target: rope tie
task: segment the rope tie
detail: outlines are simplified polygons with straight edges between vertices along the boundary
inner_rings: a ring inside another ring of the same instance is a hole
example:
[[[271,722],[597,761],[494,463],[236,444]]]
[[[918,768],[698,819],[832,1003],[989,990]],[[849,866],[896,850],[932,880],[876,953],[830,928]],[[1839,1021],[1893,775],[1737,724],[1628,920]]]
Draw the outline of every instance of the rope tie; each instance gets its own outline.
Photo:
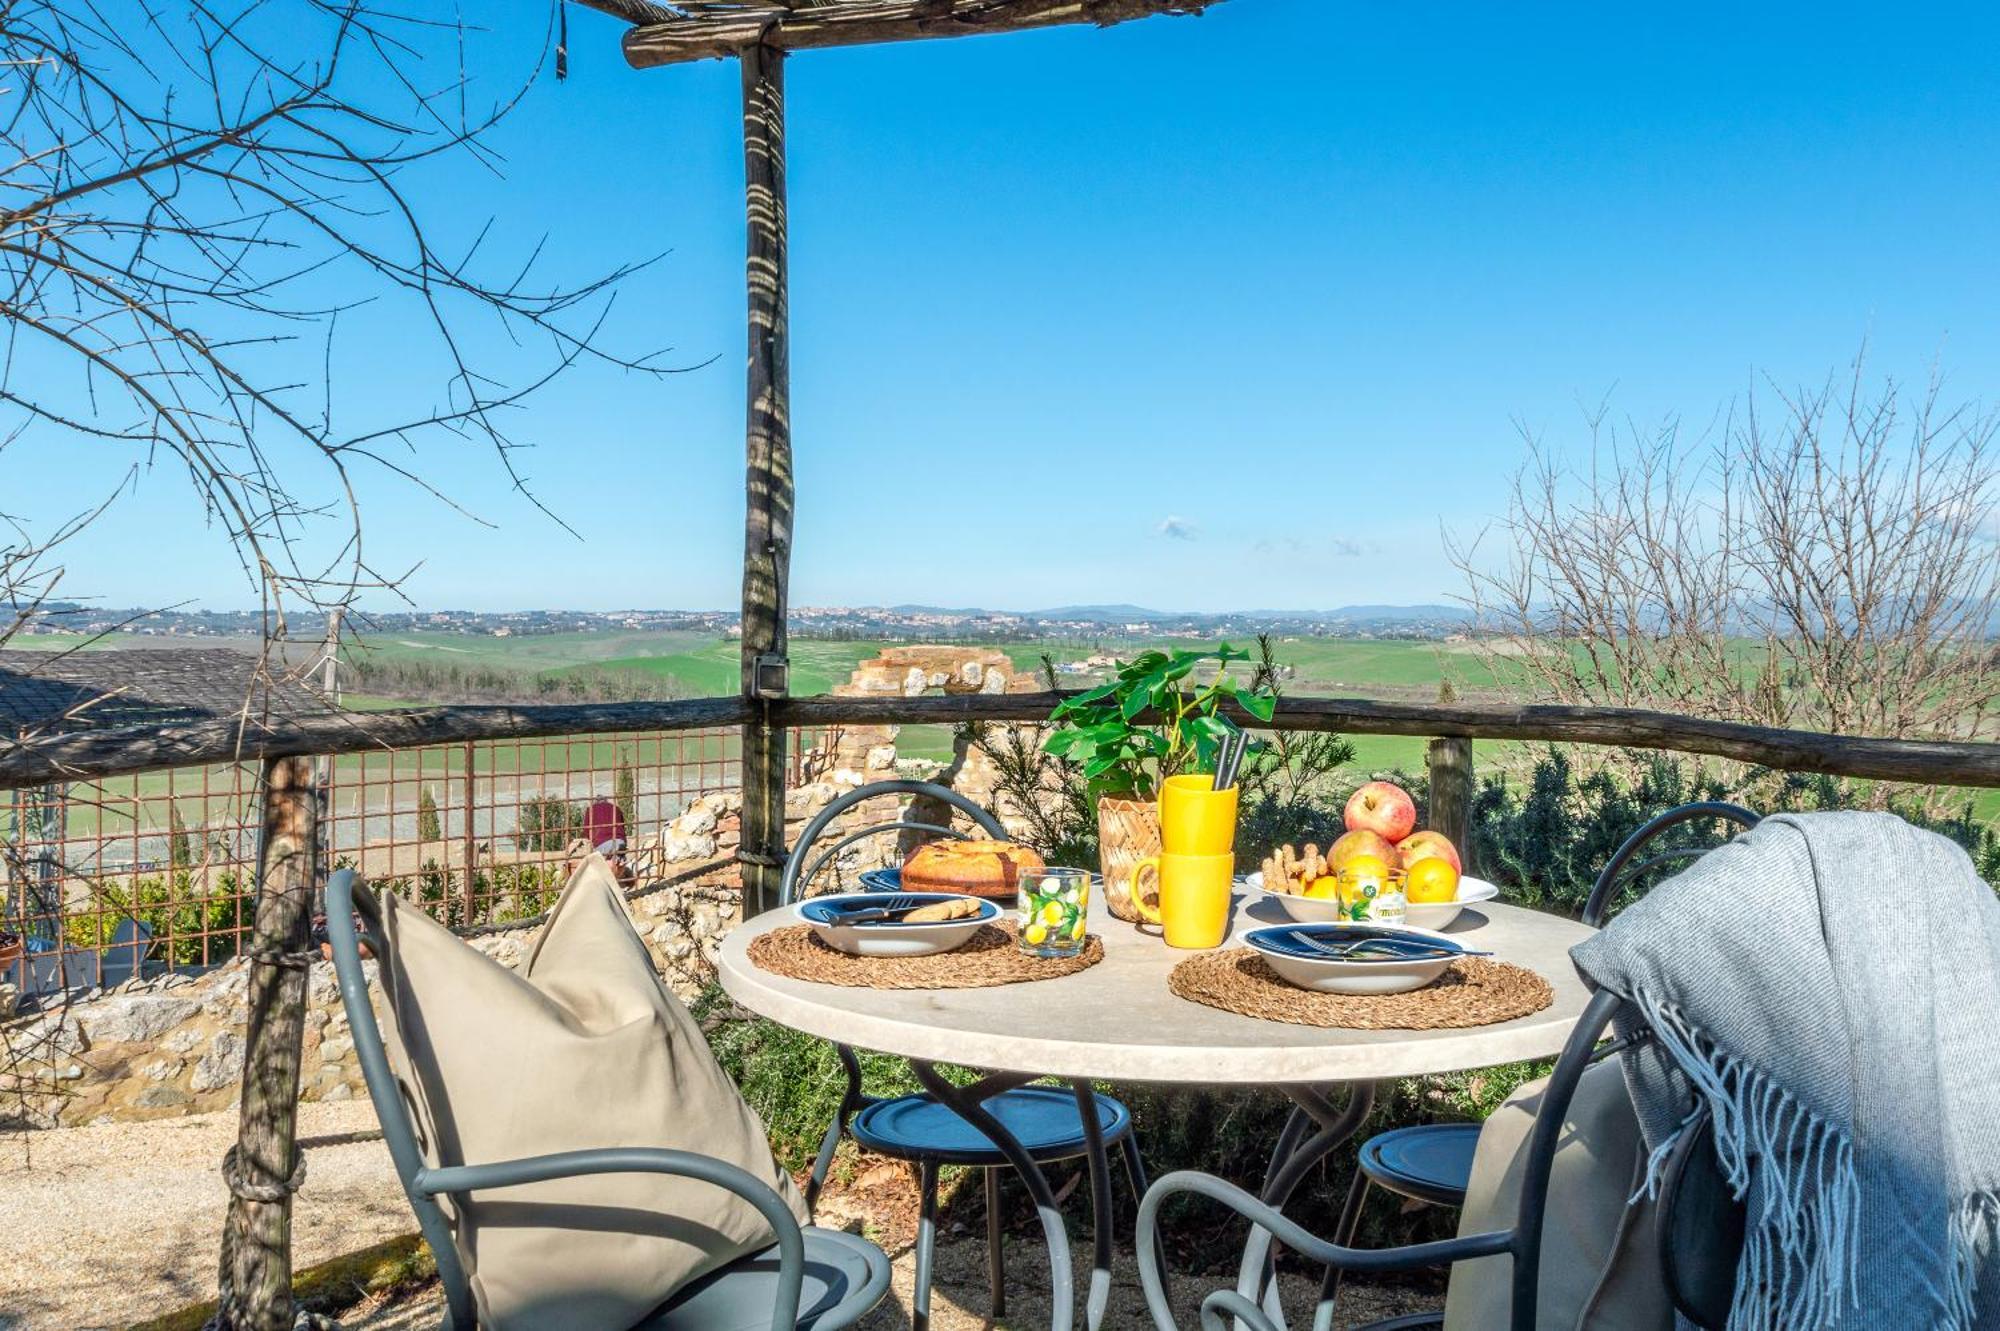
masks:
[[[277,967],[303,970],[308,969],[312,962],[320,959],[318,953],[313,951],[291,951],[274,947],[262,947],[253,949],[244,954],[252,962],[272,965]]]
[[[304,1153],[295,1149],[295,1164],[289,1179],[273,1184],[253,1183],[243,1177],[237,1146],[231,1146],[223,1157],[221,1170],[226,1186],[236,1196],[246,1201],[264,1203],[278,1203],[302,1187],[306,1174],[306,1158]]]

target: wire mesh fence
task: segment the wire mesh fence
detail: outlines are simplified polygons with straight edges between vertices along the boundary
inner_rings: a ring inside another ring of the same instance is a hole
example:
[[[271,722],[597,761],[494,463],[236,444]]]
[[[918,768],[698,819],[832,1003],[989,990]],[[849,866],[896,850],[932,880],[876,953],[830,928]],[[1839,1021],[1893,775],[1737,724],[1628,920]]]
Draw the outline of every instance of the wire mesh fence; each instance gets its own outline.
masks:
[[[560,888],[570,853],[610,827],[626,840],[627,860],[640,876],[663,872],[669,852],[685,857],[688,846],[673,846],[673,821],[704,796],[738,787],[739,734],[733,728],[469,743],[349,755],[316,761],[322,800],[320,841],[326,869],[351,866],[459,928],[540,914]],[[0,793],[0,931],[20,940],[20,959],[0,965],[25,991],[116,983],[137,973],[207,968],[232,958],[245,943],[253,915],[259,817],[256,767],[238,764],[178,769]],[[791,783],[824,754],[825,732],[793,731]]]

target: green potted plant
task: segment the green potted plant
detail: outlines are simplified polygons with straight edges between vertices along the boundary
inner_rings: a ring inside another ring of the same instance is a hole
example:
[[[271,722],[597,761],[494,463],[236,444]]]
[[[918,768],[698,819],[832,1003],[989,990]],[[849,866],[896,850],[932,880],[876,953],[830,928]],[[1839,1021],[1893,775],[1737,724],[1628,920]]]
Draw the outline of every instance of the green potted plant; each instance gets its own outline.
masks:
[[[1132,867],[1161,848],[1156,795],[1167,776],[1213,770],[1219,744],[1237,728],[1220,710],[1229,701],[1260,722],[1272,719],[1277,697],[1268,689],[1239,683],[1230,675],[1231,664],[1250,660],[1249,654],[1223,643],[1212,651],[1150,650],[1117,667],[1110,681],[1065,700],[1050,716],[1057,725],[1044,744],[1049,752],[1078,763],[1098,813],[1100,858],[1106,904],[1121,920],[1137,919],[1126,886]],[[1192,682],[1197,670],[1212,664],[1213,674],[1206,683]]]

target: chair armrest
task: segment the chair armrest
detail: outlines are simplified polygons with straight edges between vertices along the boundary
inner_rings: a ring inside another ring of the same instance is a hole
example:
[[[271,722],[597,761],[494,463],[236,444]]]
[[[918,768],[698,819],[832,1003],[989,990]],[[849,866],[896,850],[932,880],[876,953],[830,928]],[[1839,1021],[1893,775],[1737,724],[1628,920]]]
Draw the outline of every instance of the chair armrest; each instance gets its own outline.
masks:
[[[1158,1250],[1158,1218],[1161,1205],[1172,1195],[1191,1193],[1217,1201],[1266,1230],[1287,1247],[1314,1262],[1354,1271],[1383,1272],[1447,1265],[1455,1261],[1510,1252],[1516,1239],[1513,1231],[1495,1231],[1387,1249],[1363,1250],[1321,1240],[1240,1187],[1209,1175],[1182,1170],[1156,1180],[1142,1199],[1137,1222],[1138,1263],[1142,1284],[1155,1325],[1165,1331],[1174,1327],[1160,1273]],[[1208,1326],[1211,1304],[1261,1331],[1268,1328],[1250,1317],[1256,1306],[1232,1290],[1218,1291],[1204,1302],[1204,1326]]]
[[[563,1178],[612,1173],[653,1173],[693,1178],[730,1191],[750,1203],[773,1228],[780,1255],[779,1287],[772,1325],[778,1328],[796,1326],[804,1268],[804,1245],[800,1226],[776,1190],[739,1167],[705,1155],[663,1148],[621,1147],[578,1150],[492,1163],[420,1169],[412,1187],[428,1195],[475,1192]]]

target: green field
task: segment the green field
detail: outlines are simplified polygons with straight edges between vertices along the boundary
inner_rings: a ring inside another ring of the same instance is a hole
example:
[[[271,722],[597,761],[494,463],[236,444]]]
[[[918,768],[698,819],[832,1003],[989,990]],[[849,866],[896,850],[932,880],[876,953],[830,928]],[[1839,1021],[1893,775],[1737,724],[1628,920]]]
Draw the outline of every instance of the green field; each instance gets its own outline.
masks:
[[[454,633],[411,632],[367,637],[356,649],[380,656],[555,674],[591,667],[660,676],[663,696],[716,696],[733,694],[738,687],[739,647],[733,638],[692,632],[616,631],[497,638]],[[1517,680],[1503,678],[1512,672],[1464,643],[1307,638],[1279,640],[1277,658],[1296,672],[1284,684],[1291,693],[1429,701],[1447,676],[1463,697],[1474,698]],[[796,640],[791,644],[793,692],[804,696],[828,692],[884,645],[876,642]],[[1355,736],[1357,772],[1417,768],[1423,761],[1424,741],[1415,737]],[[1092,644],[1020,641],[992,644],[1009,655],[1017,670],[1035,669],[1044,653],[1059,661],[1079,660],[1105,648]],[[952,748],[947,726],[908,726],[899,738],[904,756],[947,760]],[[573,760],[579,767],[613,762],[611,750],[602,742],[576,744]],[[1968,792],[1980,817],[2000,819],[2000,791]],[[349,693],[344,701],[359,710],[412,705],[395,699]],[[373,761],[342,760],[342,775],[356,777],[379,779]],[[511,755],[478,760],[482,773],[492,761],[500,770],[512,766]],[[1113,654],[1128,657],[1141,648],[1130,643],[1109,647]],[[1202,648],[1213,644],[1191,643],[1164,644]],[[1480,746],[1497,756],[1502,746]],[[154,777],[139,783],[149,793]]]

